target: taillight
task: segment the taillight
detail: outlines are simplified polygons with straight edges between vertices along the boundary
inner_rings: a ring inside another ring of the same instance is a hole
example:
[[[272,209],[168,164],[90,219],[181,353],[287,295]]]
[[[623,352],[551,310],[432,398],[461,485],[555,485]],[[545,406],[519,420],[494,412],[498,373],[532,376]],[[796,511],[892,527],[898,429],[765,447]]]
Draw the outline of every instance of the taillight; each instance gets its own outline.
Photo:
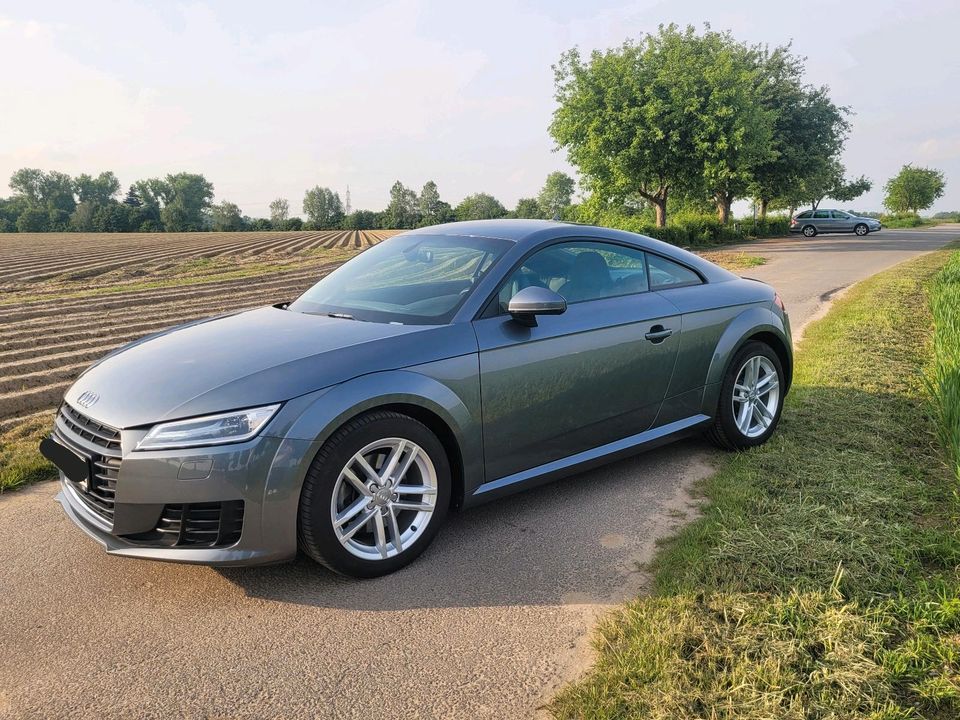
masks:
[[[796,225],[797,223],[797,222],[796,218],[791,218],[791,222],[790,223],[791,227]]]
[[[783,312],[786,312],[785,306],[781,298],[778,293],[775,293],[774,302],[777,307]]]

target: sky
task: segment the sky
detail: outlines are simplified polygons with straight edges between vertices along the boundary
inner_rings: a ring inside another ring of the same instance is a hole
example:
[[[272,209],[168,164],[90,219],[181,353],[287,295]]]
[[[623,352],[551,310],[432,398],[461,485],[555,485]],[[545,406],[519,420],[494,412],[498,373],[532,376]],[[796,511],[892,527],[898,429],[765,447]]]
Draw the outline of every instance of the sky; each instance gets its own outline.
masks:
[[[849,175],[868,175],[875,189],[850,205],[861,210],[880,210],[883,184],[905,163],[936,167],[947,173],[947,192],[930,211],[960,210],[960,4],[957,0],[809,2],[672,0],[668,2],[551,1],[305,0],[195,2],[43,1],[0,0],[0,179],[25,166],[78,174],[114,170],[125,188],[135,180],[182,171],[201,172],[215,184],[216,200],[230,200],[252,217],[268,216],[269,201],[282,196],[299,212],[304,191],[315,184],[350,193],[353,208],[383,209],[396,179],[417,190],[431,178],[451,205],[473,192],[490,192],[511,208],[520,197],[535,196],[549,171],[574,172],[546,131],[555,107],[552,66],[565,49],[609,48],[671,22],[730,30],[741,41],[777,45],[792,41],[795,53],[806,56],[809,83],[830,86],[833,102],[853,108],[852,130],[844,156]]]

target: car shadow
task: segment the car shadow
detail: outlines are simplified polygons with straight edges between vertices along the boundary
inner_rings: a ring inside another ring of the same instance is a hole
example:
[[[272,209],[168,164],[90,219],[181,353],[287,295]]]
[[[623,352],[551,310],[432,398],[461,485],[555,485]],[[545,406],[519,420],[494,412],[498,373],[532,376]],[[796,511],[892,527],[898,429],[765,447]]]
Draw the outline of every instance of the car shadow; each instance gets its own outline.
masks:
[[[635,591],[646,579],[637,562],[652,551],[656,540],[693,515],[696,501],[686,492],[696,479],[709,474],[715,450],[702,439],[689,439],[472,509],[453,513],[429,549],[411,565],[387,577],[363,581],[339,576],[301,555],[290,564],[256,568],[220,568],[215,571],[250,597],[316,607],[386,611],[403,609],[553,604],[607,604],[624,598],[627,587]]]

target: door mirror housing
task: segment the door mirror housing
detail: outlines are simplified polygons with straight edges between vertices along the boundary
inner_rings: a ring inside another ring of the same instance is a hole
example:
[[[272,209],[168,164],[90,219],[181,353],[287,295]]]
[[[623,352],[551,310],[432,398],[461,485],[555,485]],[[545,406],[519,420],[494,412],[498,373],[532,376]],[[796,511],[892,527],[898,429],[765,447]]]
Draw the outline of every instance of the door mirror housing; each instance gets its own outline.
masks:
[[[566,310],[567,304],[564,298],[557,293],[545,287],[529,286],[516,293],[509,302],[508,311],[514,320],[529,327],[537,326],[536,315],[556,315],[563,314]]]

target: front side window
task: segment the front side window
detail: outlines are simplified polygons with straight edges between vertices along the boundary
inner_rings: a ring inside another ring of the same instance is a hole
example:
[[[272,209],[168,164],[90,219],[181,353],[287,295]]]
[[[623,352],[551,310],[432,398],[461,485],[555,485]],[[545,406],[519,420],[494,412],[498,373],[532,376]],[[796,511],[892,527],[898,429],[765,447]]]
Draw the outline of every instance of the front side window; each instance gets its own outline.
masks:
[[[689,268],[662,257],[649,254],[648,258],[650,283],[653,289],[661,289],[699,284],[703,282],[700,276]]]
[[[548,288],[559,293],[569,304],[643,292],[649,289],[648,285],[645,254],[642,250],[606,243],[590,241],[576,241],[553,245],[531,255],[508,279],[500,291],[498,299],[501,312],[505,312],[511,298],[522,289],[532,286]]]
[[[830,211],[824,210],[819,210],[814,212],[813,217],[817,219],[825,219],[830,218]]]
[[[470,237],[409,235],[392,238],[356,256],[309,289],[288,308],[292,311],[343,316],[358,320],[412,324],[444,324],[449,322],[480,280],[513,243],[503,240]]]

